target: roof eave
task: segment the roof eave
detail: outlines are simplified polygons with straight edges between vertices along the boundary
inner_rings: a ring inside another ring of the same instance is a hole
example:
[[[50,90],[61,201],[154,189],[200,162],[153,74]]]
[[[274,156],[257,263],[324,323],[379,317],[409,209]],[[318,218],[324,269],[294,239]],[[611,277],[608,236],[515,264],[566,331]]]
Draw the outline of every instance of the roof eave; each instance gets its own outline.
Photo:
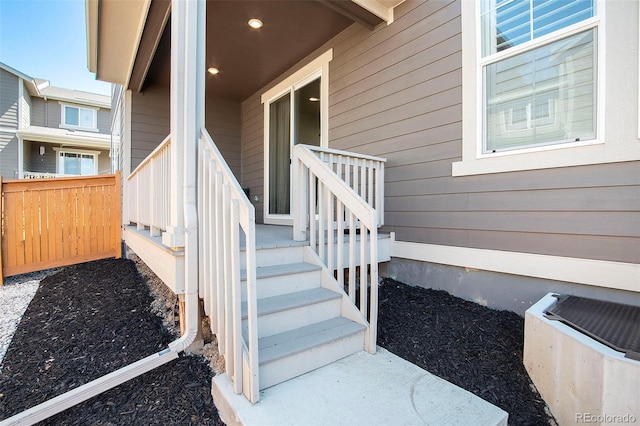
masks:
[[[98,80],[124,85],[127,85],[132,71],[140,41],[144,28],[151,0],[132,0],[124,2],[119,0],[86,0],[87,39],[88,43],[87,54],[88,67],[90,71],[95,73]]]

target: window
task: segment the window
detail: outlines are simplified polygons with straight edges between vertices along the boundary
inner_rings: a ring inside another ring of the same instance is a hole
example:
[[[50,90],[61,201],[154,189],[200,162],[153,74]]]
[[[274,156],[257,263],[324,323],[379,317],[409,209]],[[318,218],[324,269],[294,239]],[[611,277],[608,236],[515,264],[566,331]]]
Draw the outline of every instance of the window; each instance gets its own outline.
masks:
[[[94,175],[98,174],[98,164],[97,153],[92,152],[74,151],[58,151],[58,173],[68,175]]]
[[[632,132],[627,124],[637,105],[631,105],[628,80],[623,77],[637,72],[637,65],[629,61],[629,44],[634,45],[638,32],[633,23],[623,23],[625,16],[640,13],[636,2],[608,2],[600,0],[470,0],[461,2],[462,60],[462,159],[452,164],[452,176],[461,176],[631,161],[640,157],[636,132]]]
[[[97,109],[87,108],[62,104],[62,122],[61,127],[74,128],[97,131]]]
[[[593,0],[578,0],[557,2],[553,0],[484,0],[482,4],[481,26],[483,63],[482,76],[484,82],[483,105],[483,153],[494,153],[500,151],[596,139],[596,52],[597,26],[571,35],[560,34],[556,37],[549,37],[538,43],[538,39],[546,35],[553,35],[567,27],[593,17],[595,10]],[[523,47],[522,52],[506,57],[502,53],[528,42],[530,48]]]

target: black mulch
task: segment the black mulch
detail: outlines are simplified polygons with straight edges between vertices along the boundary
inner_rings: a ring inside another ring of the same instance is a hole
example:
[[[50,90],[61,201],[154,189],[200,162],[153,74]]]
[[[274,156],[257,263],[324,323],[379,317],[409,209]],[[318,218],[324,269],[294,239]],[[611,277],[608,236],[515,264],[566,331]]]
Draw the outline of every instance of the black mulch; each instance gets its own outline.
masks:
[[[126,260],[105,260],[66,268],[44,280],[22,319],[4,360],[0,381],[0,420],[163,349],[174,338],[162,327],[161,320],[150,311],[151,297],[133,263]],[[534,390],[522,363],[524,320],[514,313],[493,310],[453,297],[446,292],[423,289],[385,280],[380,287],[378,345],[475,394],[507,411],[511,425],[549,425],[542,400]],[[186,356],[132,380],[51,418],[42,424],[54,425],[205,424],[222,425],[210,395],[212,373],[202,357]]]
[[[3,362],[3,369],[0,375],[0,419],[4,419],[65,392],[166,348],[169,342],[176,339],[163,328],[161,320],[150,309],[152,297],[132,261],[121,259],[98,261],[64,268],[58,273],[44,279],[21,321]],[[59,425],[121,425],[142,424],[172,425],[203,424],[222,425],[211,397],[211,373],[207,361],[202,357],[184,356],[110,390],[47,420],[42,424]]]
[[[508,412],[510,425],[548,425],[552,421],[545,412],[545,403],[534,389],[522,362],[524,335],[524,319],[513,312],[495,310],[452,296],[446,292],[405,285],[386,278],[379,289],[378,345],[442,378],[467,390]]]

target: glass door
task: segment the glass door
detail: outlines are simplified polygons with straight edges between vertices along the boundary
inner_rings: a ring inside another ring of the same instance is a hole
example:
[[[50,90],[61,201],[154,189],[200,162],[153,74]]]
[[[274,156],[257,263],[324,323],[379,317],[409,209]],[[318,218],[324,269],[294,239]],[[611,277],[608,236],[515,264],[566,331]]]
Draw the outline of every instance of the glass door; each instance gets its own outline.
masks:
[[[289,224],[291,220],[291,152],[293,145],[301,143],[320,147],[321,135],[321,111],[320,86],[321,80],[319,76],[311,81],[306,81],[292,87],[283,95],[269,103],[268,114],[268,161],[266,165],[266,171],[268,178],[267,221],[273,223]]]

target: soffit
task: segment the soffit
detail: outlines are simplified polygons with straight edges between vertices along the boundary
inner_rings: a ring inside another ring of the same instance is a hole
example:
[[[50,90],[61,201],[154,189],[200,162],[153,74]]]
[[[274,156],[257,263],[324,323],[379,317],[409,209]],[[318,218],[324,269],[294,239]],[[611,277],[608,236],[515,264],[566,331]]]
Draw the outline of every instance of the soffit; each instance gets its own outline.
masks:
[[[357,20],[374,24],[384,22],[370,13],[349,1],[331,1],[344,7],[342,11],[335,7],[327,7],[329,2],[311,1],[248,1],[244,0],[220,1],[207,1],[207,49],[206,66],[221,69],[218,75],[207,75],[207,92],[230,99],[243,100],[271,82]],[[170,22],[165,28],[147,75],[145,84],[169,85],[170,75]],[[252,18],[263,20],[264,26],[256,31],[246,24]],[[355,12],[361,13],[359,17],[355,17]]]

